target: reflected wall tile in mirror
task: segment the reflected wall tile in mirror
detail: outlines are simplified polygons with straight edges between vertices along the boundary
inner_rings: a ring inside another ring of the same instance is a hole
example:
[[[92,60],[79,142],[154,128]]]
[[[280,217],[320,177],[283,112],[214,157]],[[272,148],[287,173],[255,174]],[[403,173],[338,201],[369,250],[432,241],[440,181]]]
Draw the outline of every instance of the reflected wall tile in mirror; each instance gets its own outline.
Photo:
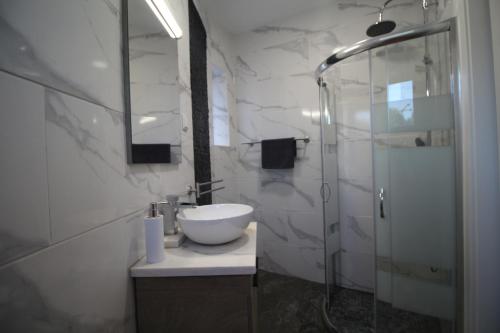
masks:
[[[124,83],[129,92],[126,101],[126,112],[131,114],[131,122],[125,125],[131,129],[127,133],[132,144],[171,144],[171,157],[169,163],[176,164],[182,161],[181,154],[182,132],[185,128],[181,115],[181,101],[180,94],[184,88],[182,82],[179,67],[183,62],[178,59],[178,46],[179,40],[171,38],[145,1],[127,1],[127,27],[124,27],[124,43],[128,48],[128,57],[125,61],[125,70],[128,70],[128,80]],[[174,12],[175,19],[183,13]],[[154,162],[154,156],[147,159]],[[181,10],[176,5],[176,11]],[[134,159],[129,156],[130,161]]]
[[[13,2],[5,1],[0,4],[0,42],[3,46],[0,58],[0,68],[4,70],[67,93],[119,111],[123,110],[121,63],[121,53],[120,44],[115,41],[120,41],[120,8],[119,1],[44,0],[38,1],[21,0]]]
[[[2,216],[0,223],[0,264],[4,263],[48,245],[50,241],[50,230],[47,183],[47,161],[45,145],[44,94],[45,89],[41,86],[13,76],[0,72],[0,99],[2,103],[2,110],[0,114],[0,152],[2,159],[0,170],[2,175],[0,183],[0,209]]]
[[[180,145],[181,143],[180,133],[181,125],[179,111],[175,110],[164,112],[151,112],[144,115],[137,115],[132,112],[131,119],[134,133],[132,139],[134,144],[154,144],[169,143],[172,145]],[[170,147],[172,152],[174,147]]]

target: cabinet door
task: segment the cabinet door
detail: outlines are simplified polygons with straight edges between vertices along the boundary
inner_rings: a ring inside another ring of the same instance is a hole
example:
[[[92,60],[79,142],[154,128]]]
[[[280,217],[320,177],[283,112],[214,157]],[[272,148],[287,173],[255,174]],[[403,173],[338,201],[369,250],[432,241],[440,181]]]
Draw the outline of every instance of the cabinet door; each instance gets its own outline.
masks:
[[[252,312],[252,276],[213,276],[208,277],[184,277],[162,278],[135,278],[137,308],[136,312],[139,332],[172,332],[192,333],[205,332],[252,332],[254,326]]]

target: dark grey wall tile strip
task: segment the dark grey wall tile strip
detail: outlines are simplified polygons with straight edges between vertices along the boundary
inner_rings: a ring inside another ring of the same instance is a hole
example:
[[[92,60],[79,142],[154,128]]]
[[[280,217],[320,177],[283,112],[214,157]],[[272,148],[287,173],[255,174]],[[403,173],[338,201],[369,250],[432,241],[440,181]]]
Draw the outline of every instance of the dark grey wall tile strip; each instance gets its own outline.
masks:
[[[207,89],[207,37],[206,32],[199,14],[192,0],[189,0],[189,7],[190,50],[190,61],[192,101],[193,138],[194,158],[195,182],[206,182],[211,180],[210,147],[209,122],[208,92]],[[212,196],[210,192],[209,194],[203,196],[197,200],[198,205],[212,204]],[[210,186],[206,186],[203,190],[208,190]]]

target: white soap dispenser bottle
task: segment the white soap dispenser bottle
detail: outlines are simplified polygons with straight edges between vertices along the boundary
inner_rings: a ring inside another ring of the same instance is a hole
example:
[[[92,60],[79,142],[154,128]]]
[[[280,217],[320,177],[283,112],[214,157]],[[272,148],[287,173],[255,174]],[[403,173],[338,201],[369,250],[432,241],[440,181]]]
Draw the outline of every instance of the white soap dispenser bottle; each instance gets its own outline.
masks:
[[[149,264],[156,263],[163,261],[165,255],[164,252],[164,234],[163,215],[159,215],[158,210],[158,204],[154,201],[150,206],[149,216],[144,219],[145,232],[146,254],[146,259]]]

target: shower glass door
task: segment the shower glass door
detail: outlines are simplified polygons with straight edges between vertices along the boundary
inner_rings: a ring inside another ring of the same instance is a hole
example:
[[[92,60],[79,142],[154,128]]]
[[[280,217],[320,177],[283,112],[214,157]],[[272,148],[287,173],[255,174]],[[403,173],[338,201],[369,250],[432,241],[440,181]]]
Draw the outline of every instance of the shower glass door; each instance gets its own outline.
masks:
[[[375,265],[376,269],[375,288],[375,312],[377,332],[451,332],[455,330],[457,219],[456,213],[455,142],[453,98],[451,87],[451,69],[449,33],[445,32],[375,49],[370,51],[371,115],[375,241]]]

